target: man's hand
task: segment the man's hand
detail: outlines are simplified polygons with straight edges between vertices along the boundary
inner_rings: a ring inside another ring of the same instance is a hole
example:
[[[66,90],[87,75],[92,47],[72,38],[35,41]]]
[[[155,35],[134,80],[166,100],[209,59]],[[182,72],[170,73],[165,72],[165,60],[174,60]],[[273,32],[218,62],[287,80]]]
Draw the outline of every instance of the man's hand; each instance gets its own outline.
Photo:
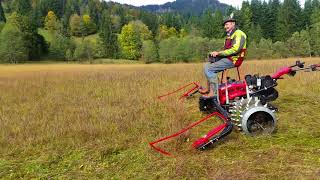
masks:
[[[212,55],[210,56],[217,57],[219,54],[219,52],[215,51],[210,53]]]

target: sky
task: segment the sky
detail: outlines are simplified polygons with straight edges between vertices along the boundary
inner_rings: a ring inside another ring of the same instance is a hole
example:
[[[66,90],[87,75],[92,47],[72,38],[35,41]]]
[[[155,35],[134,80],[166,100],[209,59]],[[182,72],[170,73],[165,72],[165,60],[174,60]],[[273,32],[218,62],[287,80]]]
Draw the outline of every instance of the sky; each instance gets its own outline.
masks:
[[[163,4],[167,2],[171,2],[176,0],[113,0],[111,1],[118,2],[124,4],[128,4],[136,6],[148,5],[153,4]],[[220,2],[231,5],[235,7],[236,7],[240,8],[243,0],[219,0]],[[304,1],[306,0],[299,0],[301,5],[304,5]]]

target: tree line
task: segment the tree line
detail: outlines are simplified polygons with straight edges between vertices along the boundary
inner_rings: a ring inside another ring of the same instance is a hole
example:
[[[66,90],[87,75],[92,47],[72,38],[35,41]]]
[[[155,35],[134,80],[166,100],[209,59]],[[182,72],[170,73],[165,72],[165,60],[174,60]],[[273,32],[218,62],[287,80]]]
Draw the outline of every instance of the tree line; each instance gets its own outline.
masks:
[[[96,58],[143,60],[147,63],[158,62],[168,63],[201,61],[207,57],[208,52],[221,48],[224,42],[224,31],[222,25],[224,18],[233,13],[238,22],[239,28],[247,33],[249,42],[248,49],[248,58],[256,59],[316,56],[320,56],[320,5],[319,0],[306,0],[303,9],[297,0],[285,0],[281,2],[277,0],[262,1],[258,0],[247,1],[243,2],[241,9],[229,8],[223,13],[218,10],[214,12],[208,9],[199,16],[175,13],[154,14],[132,6],[123,5],[116,3],[97,0],[4,0],[0,1],[0,56],[2,62],[14,63],[46,59],[52,59],[68,61],[91,61]]]

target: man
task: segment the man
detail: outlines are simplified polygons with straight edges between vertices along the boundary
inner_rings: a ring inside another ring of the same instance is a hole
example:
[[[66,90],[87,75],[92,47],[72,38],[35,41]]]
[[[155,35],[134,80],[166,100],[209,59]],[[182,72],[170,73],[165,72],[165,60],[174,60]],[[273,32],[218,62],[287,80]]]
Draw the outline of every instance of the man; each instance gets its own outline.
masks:
[[[217,51],[211,52],[209,60],[211,62],[206,63],[204,69],[205,75],[208,81],[208,89],[201,89],[199,93],[205,94],[202,96],[208,98],[212,97],[217,96],[218,80],[217,75],[218,73],[230,68],[237,67],[242,63],[245,54],[247,37],[245,33],[240,30],[236,29],[236,22],[234,18],[229,18],[224,21],[223,25],[227,35],[225,42],[224,49],[221,51]]]

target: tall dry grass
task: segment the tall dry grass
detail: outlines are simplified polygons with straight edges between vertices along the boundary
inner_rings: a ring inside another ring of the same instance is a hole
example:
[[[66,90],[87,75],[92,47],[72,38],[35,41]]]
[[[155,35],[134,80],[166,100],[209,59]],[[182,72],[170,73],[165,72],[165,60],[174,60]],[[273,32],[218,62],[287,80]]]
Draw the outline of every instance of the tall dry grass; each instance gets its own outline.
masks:
[[[0,177],[5,178],[97,178],[116,179],[135,178],[139,179],[160,178],[219,178],[255,179],[260,178],[315,178],[320,176],[320,156],[319,111],[320,105],[320,73],[300,73],[294,78],[289,77],[279,82],[280,98],[274,103],[280,107],[278,130],[273,136],[258,138],[247,137],[235,131],[215,148],[204,153],[190,149],[191,142],[219,123],[212,120],[180,137],[160,145],[176,154],[176,158],[163,157],[149,148],[148,142],[177,131],[205,115],[198,112],[197,97],[181,103],[174,96],[161,102],[155,98],[159,95],[191,81],[205,82],[202,70],[202,64],[185,64],[165,65],[155,64],[153,65],[0,65],[0,130]],[[268,74],[274,72],[278,67],[294,64],[294,59],[286,60],[248,61],[242,67],[240,71],[252,74]],[[308,63],[320,63],[320,59],[304,59]],[[235,76],[235,71],[231,70],[228,75]]]

